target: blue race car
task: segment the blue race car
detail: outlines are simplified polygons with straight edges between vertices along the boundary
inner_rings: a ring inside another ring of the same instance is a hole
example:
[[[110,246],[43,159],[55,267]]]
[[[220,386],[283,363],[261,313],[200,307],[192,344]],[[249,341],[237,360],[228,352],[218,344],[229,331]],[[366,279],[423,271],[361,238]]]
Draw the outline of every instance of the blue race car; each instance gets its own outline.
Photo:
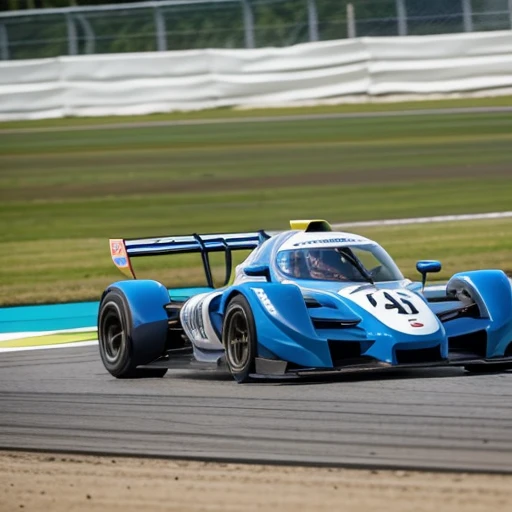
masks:
[[[116,266],[129,277],[135,278],[130,259],[141,256],[197,252],[202,256],[207,288],[183,291],[168,289],[158,281],[130,279],[113,283],[103,293],[97,318],[100,353],[105,368],[118,378],[149,374],[163,376],[169,368],[226,367],[238,382],[246,382],[258,376],[284,377],[402,367],[450,365],[464,366],[469,371],[494,371],[512,368],[512,285],[506,274],[499,270],[482,270],[457,273],[445,285],[425,286],[427,273],[439,272],[441,265],[438,261],[420,261],[416,264],[423,281],[413,282],[404,278],[394,261],[379,244],[360,235],[333,231],[325,220],[291,221],[291,230],[271,235],[265,232],[178,236],[132,240],[110,239],[111,255]],[[214,289],[209,254],[221,252],[224,256],[226,269],[224,286]],[[231,280],[233,251],[252,249]]]

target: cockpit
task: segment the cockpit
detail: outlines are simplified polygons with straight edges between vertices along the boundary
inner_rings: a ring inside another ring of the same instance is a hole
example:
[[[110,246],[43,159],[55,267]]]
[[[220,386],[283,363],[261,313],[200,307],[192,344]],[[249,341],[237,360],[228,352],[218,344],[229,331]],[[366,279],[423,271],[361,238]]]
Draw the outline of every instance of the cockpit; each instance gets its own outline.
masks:
[[[399,280],[403,279],[403,275],[387,252],[378,245],[365,243],[360,245],[345,245],[337,247],[311,247],[296,249],[283,250],[277,253],[277,267],[285,277],[298,279],[315,280],[362,282],[381,282]]]

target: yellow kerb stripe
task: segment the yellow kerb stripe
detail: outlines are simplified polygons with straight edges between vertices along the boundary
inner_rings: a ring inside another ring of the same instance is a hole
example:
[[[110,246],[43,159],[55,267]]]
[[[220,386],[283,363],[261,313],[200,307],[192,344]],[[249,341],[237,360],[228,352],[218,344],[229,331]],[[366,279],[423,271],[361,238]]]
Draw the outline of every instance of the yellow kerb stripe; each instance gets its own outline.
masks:
[[[91,332],[67,333],[57,334],[24,338],[0,342],[0,348],[12,348],[50,345],[63,344],[84,341],[90,341],[98,339],[96,330]]]

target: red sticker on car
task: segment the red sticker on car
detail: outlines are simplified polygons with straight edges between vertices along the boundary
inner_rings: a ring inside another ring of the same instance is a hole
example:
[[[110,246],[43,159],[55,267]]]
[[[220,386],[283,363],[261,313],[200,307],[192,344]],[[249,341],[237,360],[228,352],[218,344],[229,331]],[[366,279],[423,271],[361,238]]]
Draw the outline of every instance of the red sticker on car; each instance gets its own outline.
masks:
[[[113,256],[122,255],[123,253],[123,248],[122,243],[118,242],[111,242],[111,252]]]

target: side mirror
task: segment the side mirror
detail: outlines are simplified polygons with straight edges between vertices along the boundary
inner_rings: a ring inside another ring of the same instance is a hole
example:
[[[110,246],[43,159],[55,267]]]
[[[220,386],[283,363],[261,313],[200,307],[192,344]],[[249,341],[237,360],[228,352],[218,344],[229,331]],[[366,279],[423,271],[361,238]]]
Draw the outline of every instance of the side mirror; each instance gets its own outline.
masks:
[[[418,272],[422,275],[422,291],[425,285],[427,273],[436,273],[440,271],[442,267],[441,263],[436,260],[421,260],[416,263],[416,268]]]
[[[247,276],[256,277],[265,277],[267,281],[270,281],[270,270],[268,266],[266,265],[252,265],[244,268],[243,271]]]

